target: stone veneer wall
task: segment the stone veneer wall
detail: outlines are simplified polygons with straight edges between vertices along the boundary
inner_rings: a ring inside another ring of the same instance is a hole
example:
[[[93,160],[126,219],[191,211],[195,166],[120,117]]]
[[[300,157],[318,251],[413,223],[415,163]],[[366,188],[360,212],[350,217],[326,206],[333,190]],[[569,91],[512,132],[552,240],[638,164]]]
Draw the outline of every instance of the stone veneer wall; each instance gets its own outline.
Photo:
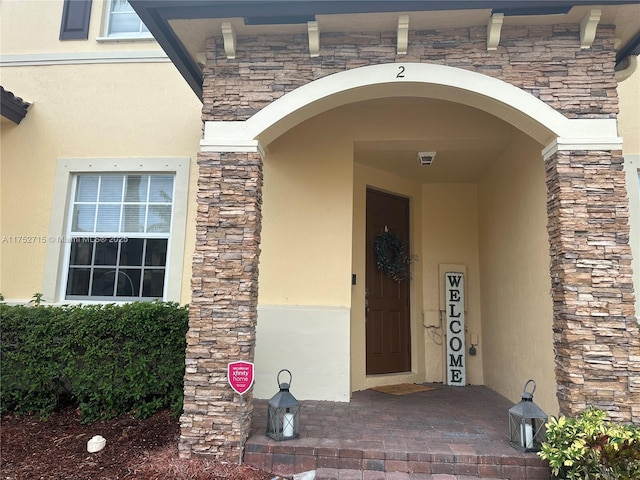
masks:
[[[486,51],[486,26],[462,29],[417,31],[410,32],[408,54],[396,56],[396,32],[380,33],[320,34],[320,57],[309,58],[307,36],[238,37],[236,59],[228,60],[225,55],[222,37],[211,38],[206,45],[207,63],[203,88],[203,120],[230,121],[245,120],[274,100],[302,85],[331,74],[367,65],[409,62],[430,63],[466,69],[504,80],[539,98],[568,117],[612,118],[617,114],[618,106],[614,69],[615,61],[613,26],[599,25],[595,42],[590,49],[580,50],[579,25],[565,24],[553,26],[506,26],[502,28],[500,44],[497,51]]]
[[[562,413],[575,414],[592,405],[606,409],[615,420],[640,422],[640,336],[634,312],[634,298],[629,240],[628,212],[622,151],[559,152],[547,161],[548,223],[551,251],[551,270],[554,313],[554,339],[559,402]]]
[[[186,458],[193,454],[211,454],[229,459],[237,458],[240,435],[240,397],[230,388],[227,378],[227,364],[235,360],[253,361],[254,355],[258,291],[258,263],[260,242],[262,190],[262,157],[257,153],[202,153],[198,155],[199,173],[197,203],[196,247],[193,259],[192,298],[189,314],[189,330],[187,336],[184,407],[181,424],[180,456]],[[252,390],[243,395],[242,432],[249,432],[253,407]]]
[[[396,56],[396,32],[378,33],[321,34],[321,56],[309,58],[307,36],[238,37],[237,59],[226,60],[221,37],[207,41],[203,121],[244,121],[268,104],[300,86],[327,75],[367,65],[398,62],[424,62],[467,69],[501,79],[527,91],[570,118],[615,118],[618,106],[614,70],[614,27],[600,25],[593,47],[583,51],[579,45],[579,25],[503,27],[498,51],[486,51],[486,27],[411,32],[408,55]],[[640,421],[640,385],[638,332],[633,315],[633,295],[628,238],[627,201],[620,152],[560,152],[547,160],[548,208],[554,307],[554,326],[560,403],[563,413],[575,413],[589,403],[609,409],[617,419]],[[181,456],[203,453],[234,458],[232,452],[239,447],[238,403],[226,381],[227,362],[253,359],[257,294],[257,258],[259,249],[261,169],[259,154],[200,154],[197,232],[185,382],[185,412],[182,418]],[[250,421],[250,398],[245,409],[245,428]]]

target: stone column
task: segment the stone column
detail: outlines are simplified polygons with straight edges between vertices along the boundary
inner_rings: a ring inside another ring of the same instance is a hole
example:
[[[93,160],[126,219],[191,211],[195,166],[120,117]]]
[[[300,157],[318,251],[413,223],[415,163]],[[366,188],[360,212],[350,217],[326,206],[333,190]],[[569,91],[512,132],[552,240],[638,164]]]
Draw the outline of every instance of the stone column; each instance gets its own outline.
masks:
[[[628,204],[621,151],[559,151],[546,160],[551,271],[554,318],[554,339],[559,403],[562,414],[575,415],[591,405],[606,410],[613,420],[640,422],[640,350],[638,325],[634,313],[634,300],[629,239]]]
[[[197,198],[196,239],[192,276],[192,300],[190,306],[186,356],[184,412],[181,418],[180,458],[187,458],[194,454],[210,455],[231,461],[237,461],[240,436],[239,397],[228,384],[227,367],[229,362],[240,360],[252,362],[254,357],[258,291],[258,265],[261,223],[262,159],[259,153],[220,153],[202,152],[198,154],[199,173]],[[253,398],[250,390],[243,397],[243,441],[249,436]]]

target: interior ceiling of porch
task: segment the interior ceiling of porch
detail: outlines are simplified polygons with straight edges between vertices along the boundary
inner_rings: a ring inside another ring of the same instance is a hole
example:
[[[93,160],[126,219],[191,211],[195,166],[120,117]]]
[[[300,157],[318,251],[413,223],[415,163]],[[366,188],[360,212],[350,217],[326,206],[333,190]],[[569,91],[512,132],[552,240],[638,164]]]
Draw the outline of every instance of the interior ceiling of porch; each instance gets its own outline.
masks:
[[[507,141],[506,139],[492,139],[482,140],[462,136],[457,139],[390,140],[355,141],[354,146],[354,161],[364,165],[421,183],[475,183],[490,166],[493,161],[500,157]],[[431,165],[423,166],[418,162],[417,152],[436,152],[436,157]]]
[[[409,98],[403,97],[370,100],[340,107],[333,112],[337,117],[348,117],[347,123],[357,117],[357,111],[364,117],[377,118],[384,125],[394,126],[393,130],[404,129],[406,134],[402,136],[379,136],[354,140],[354,162],[421,183],[476,183],[480,178],[510,145],[516,132],[514,127],[492,115],[474,108],[445,101],[425,98]],[[418,160],[418,152],[436,152],[432,165],[422,166]]]

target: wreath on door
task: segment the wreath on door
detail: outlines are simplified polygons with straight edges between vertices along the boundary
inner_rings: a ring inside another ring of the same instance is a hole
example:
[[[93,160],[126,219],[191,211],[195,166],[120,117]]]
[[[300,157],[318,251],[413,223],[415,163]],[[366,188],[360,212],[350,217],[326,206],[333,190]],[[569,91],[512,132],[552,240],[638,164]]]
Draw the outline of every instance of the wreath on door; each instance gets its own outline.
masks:
[[[390,232],[386,230],[377,236],[374,243],[374,251],[377,268],[384,274],[392,278],[394,281],[399,282],[412,278],[410,270],[410,264],[417,260],[417,256],[411,255],[407,252],[407,244],[403,241],[394,233]]]

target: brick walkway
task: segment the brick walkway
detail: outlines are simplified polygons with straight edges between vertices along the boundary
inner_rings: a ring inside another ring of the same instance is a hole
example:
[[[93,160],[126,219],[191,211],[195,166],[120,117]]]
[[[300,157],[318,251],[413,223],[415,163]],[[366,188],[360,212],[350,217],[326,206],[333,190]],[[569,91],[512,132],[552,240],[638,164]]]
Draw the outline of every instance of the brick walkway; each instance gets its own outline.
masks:
[[[507,438],[507,411],[514,403],[485,387],[473,386],[462,388],[434,385],[434,390],[398,396],[371,391],[354,392],[351,403],[302,401],[301,434],[300,439],[277,442],[266,437],[266,401],[256,401],[252,425],[253,433],[245,447],[245,463],[265,469],[280,475],[289,475],[310,470],[317,470],[316,480],[442,480],[492,478],[516,480],[549,480],[549,470],[536,454],[523,454],[511,447]]]

